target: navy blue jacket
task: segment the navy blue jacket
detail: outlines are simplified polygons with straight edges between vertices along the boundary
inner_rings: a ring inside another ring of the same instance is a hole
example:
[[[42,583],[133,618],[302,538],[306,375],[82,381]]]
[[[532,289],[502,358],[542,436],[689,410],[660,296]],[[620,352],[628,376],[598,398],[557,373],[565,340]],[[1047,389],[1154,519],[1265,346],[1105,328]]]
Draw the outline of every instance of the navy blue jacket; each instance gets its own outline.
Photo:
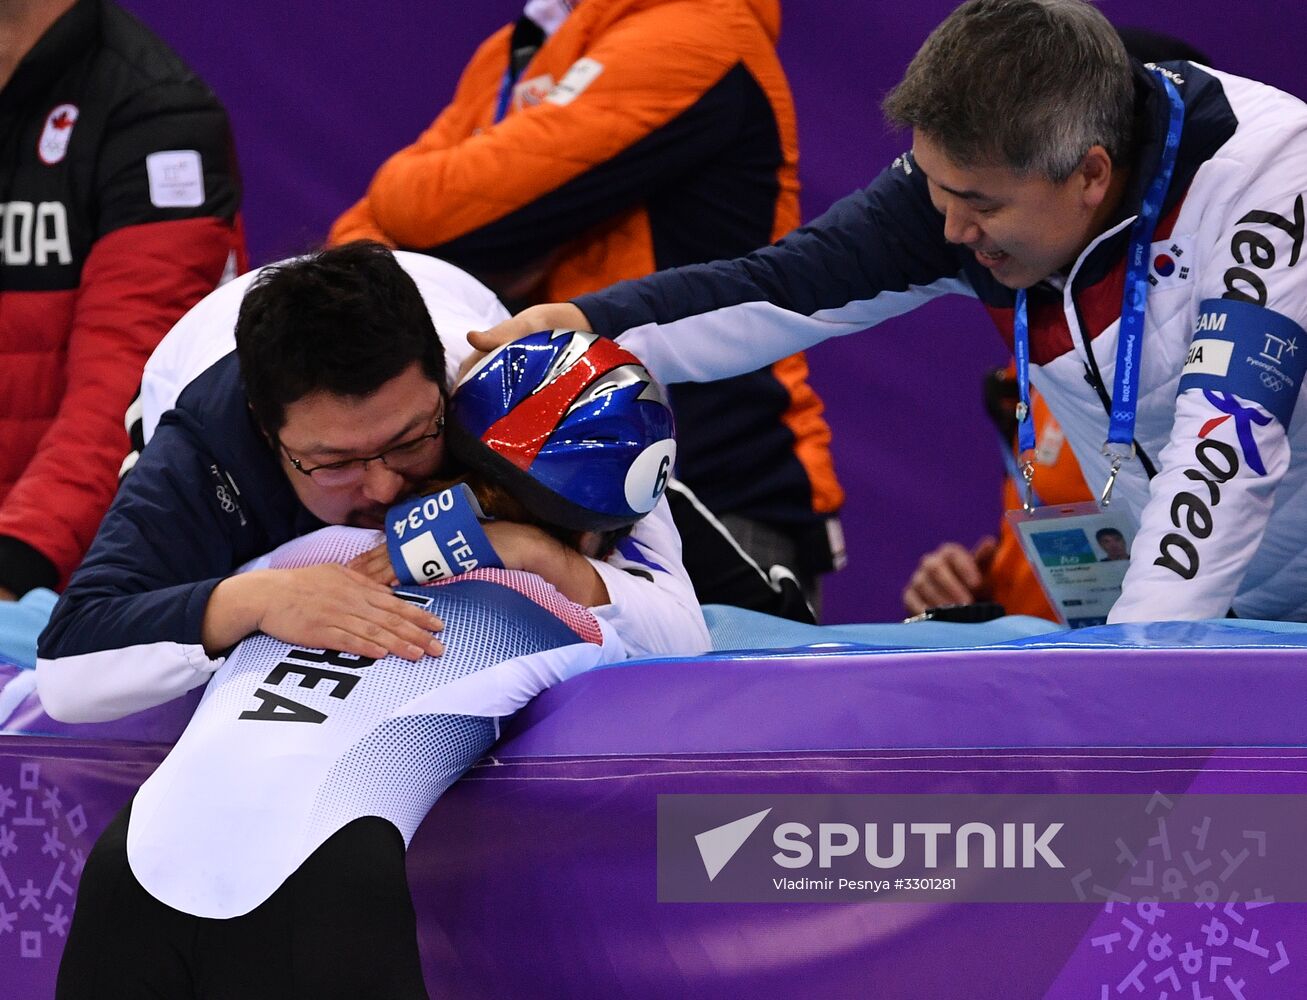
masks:
[[[297,499],[271,447],[256,426],[248,408],[236,356],[230,353],[191,383],[180,395],[176,408],[162,416],[157,431],[111,506],[88,557],[76,572],[39,641],[39,656],[50,659],[163,642],[199,646],[204,612],[212,590],[239,565],[322,525]]]

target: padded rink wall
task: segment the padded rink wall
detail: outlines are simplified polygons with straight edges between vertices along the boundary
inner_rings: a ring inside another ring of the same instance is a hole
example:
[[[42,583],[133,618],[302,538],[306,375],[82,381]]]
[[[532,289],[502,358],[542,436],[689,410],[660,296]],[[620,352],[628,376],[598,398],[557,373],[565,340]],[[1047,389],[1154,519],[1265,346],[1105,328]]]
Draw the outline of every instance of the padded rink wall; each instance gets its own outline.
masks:
[[[592,672],[551,689],[506,725],[503,742],[440,801],[415,836],[409,866],[429,987],[438,997],[846,997],[1064,1000],[1113,997],[1284,998],[1307,995],[1307,904],[1136,905],[878,901],[858,904],[657,902],[655,837],[658,794],[1164,794],[1307,793],[1307,634],[1212,623],[1097,629],[1004,639],[984,648],[957,648],[987,635],[969,626],[861,634],[815,633],[822,647],[756,652],[738,649],[688,661],[648,661]],[[20,705],[0,749],[0,997],[49,998],[84,856],[98,833],[160,760],[194,704],[194,696],[109,727],[67,727],[48,721],[31,698]],[[0,697],[20,673],[0,666]],[[766,639],[756,620],[735,631]],[[922,641],[937,648],[883,648]]]
[[[322,238],[333,218],[362,194],[382,157],[411,141],[451,96],[459,72],[480,40],[521,12],[521,0],[458,4],[445,0],[377,0],[364,4],[323,4],[309,0],[180,4],[171,0],[122,0],[173,45],[214,88],[231,112],[245,184],[245,220],[254,264],[301,251]],[[997,527],[1001,467],[980,402],[980,374],[1004,359],[1004,352],[986,316],[971,302],[948,300],[883,325],[876,334],[825,344],[810,353],[813,385],[827,403],[838,469],[849,497],[844,523],[852,564],[828,582],[825,617],[833,623],[900,618],[899,594],[921,554],[948,539],[970,544]],[[793,88],[799,124],[804,217],[811,218],[872,177],[907,145],[906,137],[885,130],[877,106],[931,28],[954,7],[952,0],[876,4],[859,0],[785,1],[780,51]],[[1210,55],[1217,66],[1307,95],[1307,65],[1299,41],[1307,34],[1307,5],[1285,2],[1232,5],[1225,0],[1101,0],[1099,8],[1117,23],[1179,34]]]

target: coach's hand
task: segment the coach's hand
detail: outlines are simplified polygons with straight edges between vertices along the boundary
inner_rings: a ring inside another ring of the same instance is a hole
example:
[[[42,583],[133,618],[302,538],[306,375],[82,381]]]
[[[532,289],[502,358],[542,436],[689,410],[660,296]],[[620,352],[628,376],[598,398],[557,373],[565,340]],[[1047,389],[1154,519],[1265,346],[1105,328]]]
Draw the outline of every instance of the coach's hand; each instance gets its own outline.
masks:
[[[537,574],[571,601],[589,607],[603,606],[611,601],[602,578],[589,559],[537,527],[510,521],[495,521],[483,524],[483,528],[506,569],[516,569]]]
[[[443,644],[430,633],[444,629],[441,619],[396,597],[389,587],[343,565],[326,564],[295,569],[261,570],[229,577],[217,585],[210,598],[202,625],[202,640],[207,653],[215,656],[256,630],[298,646],[329,649],[372,658],[395,655],[414,661],[425,655],[441,656]]]
[[[910,615],[917,615],[932,607],[975,603],[982,595],[984,569],[992,558],[998,544],[993,537],[985,537],[970,552],[959,543],[949,542],[923,557],[903,593],[903,603]]]
[[[347,568],[356,571],[370,580],[392,587],[398,585],[399,581],[392,563],[387,545],[383,543],[354,557],[346,564]]]
[[[557,329],[571,329],[589,332],[593,329],[584,313],[576,306],[569,302],[543,304],[532,306],[486,331],[473,331],[468,333],[467,338],[475,351],[462,363],[458,376],[459,380],[489,352],[505,344],[537,331]]]
[[[610,602],[606,586],[596,569],[583,554],[567,546],[537,527],[510,521],[489,521],[481,525],[505,568],[536,573],[569,599],[585,606],[600,606]],[[386,546],[382,544],[353,558],[347,566],[373,581],[393,585],[397,582]]]

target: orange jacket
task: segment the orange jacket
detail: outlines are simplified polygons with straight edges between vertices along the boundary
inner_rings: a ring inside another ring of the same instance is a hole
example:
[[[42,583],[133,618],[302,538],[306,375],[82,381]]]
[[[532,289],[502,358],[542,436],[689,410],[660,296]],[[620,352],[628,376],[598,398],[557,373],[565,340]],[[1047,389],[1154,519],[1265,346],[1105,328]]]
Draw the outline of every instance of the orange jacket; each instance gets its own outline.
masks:
[[[464,71],[452,101],[415,143],[390,157],[376,173],[366,196],[337,220],[330,237],[333,244],[364,237],[435,254],[471,271],[515,304],[566,299],[659,269],[744,254],[781,236],[798,224],[797,138],[792,100],[775,49],[780,24],[778,0],[583,0],[518,74],[506,116],[495,119],[512,47],[523,39],[523,23],[506,26],[484,41]],[[685,385],[672,389],[683,444],[679,472],[711,508],[778,522],[817,522],[842,504],[820,400],[807,385],[803,355],[794,355],[758,373],[711,386]]]

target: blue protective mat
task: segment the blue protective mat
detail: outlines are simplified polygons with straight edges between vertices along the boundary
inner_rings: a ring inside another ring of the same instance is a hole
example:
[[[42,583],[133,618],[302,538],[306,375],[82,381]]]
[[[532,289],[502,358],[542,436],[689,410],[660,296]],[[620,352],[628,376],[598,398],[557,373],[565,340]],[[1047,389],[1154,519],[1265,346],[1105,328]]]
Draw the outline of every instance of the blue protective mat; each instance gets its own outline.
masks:
[[[713,652],[816,648],[826,650],[840,650],[963,648],[1001,643],[1065,632],[1060,625],[1034,617],[1010,616],[983,623],[967,624],[928,621],[911,623],[878,623],[819,626],[809,625],[724,605],[706,605],[703,610],[713,643]]]
[[[1046,620],[1023,616],[1010,616],[983,623],[969,624],[934,622],[852,624],[824,626],[807,625],[724,605],[707,605],[704,609],[715,653],[807,650],[824,652],[928,649],[953,650],[984,647],[1065,648],[1103,647],[1206,648],[1302,648],[1307,657],[1307,624],[1230,619],[1195,622],[1134,623],[1069,630]]]
[[[48,589],[38,588],[29,592],[17,602],[0,601],[0,659],[27,669],[35,667],[37,639],[47,623],[57,601],[57,595]]]

